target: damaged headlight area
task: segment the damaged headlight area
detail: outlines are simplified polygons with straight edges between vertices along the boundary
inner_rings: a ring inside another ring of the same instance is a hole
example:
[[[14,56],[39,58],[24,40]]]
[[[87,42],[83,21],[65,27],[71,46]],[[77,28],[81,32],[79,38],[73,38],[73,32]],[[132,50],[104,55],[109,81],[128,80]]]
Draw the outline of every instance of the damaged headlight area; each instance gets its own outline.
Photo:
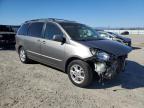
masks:
[[[95,70],[98,74],[99,75],[106,71],[106,69],[107,67],[105,62],[97,62],[95,63],[94,64]]]
[[[107,79],[111,79],[117,74],[122,71],[123,71],[123,70],[125,66],[125,55],[124,57],[120,57],[109,62],[103,62],[95,61],[94,64],[94,69],[95,67],[94,71],[103,79],[103,78]]]
[[[103,51],[96,49],[90,49],[91,52],[94,58],[93,57],[94,70],[100,77],[101,81],[103,78],[107,79],[111,79],[124,68],[125,64],[125,60],[126,56],[114,57],[116,56],[107,53]]]
[[[94,55],[98,61],[109,61],[110,57],[111,56],[107,53],[106,52],[95,49],[90,49],[90,50],[93,56]]]

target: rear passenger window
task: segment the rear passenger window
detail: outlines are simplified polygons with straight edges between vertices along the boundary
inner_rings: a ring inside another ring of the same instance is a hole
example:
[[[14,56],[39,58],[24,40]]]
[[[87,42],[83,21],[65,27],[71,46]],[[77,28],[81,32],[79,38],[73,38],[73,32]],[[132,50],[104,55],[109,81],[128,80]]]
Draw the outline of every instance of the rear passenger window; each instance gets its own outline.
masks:
[[[45,38],[48,39],[52,40],[54,35],[62,35],[63,34],[59,28],[55,25],[51,23],[47,23],[46,25],[45,34]]]
[[[24,24],[23,24],[18,31],[18,35],[27,35],[27,33],[29,25],[28,23]]]
[[[28,35],[34,37],[41,37],[43,27],[44,23],[40,22],[35,22],[37,23],[33,23],[30,25]]]

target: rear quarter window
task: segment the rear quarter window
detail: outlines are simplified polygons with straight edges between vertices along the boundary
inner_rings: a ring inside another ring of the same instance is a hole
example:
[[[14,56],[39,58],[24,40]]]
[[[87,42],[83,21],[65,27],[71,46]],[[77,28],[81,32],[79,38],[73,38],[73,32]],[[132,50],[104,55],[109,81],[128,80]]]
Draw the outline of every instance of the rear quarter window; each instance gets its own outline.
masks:
[[[23,24],[19,29],[17,34],[20,35],[27,35],[29,24],[27,23],[28,24]]]

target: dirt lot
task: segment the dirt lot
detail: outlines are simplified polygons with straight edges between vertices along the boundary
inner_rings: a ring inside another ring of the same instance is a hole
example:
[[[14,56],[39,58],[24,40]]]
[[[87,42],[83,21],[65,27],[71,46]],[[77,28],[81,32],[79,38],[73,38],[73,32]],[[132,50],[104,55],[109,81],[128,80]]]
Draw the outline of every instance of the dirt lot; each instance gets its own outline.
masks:
[[[144,44],[140,43],[144,41],[144,36],[138,37],[132,36],[133,44],[135,46],[133,51],[131,52],[127,61],[128,63],[125,72],[120,74],[116,79],[106,82],[103,86],[96,81],[92,85],[90,88],[87,89],[75,87],[69,80],[67,74],[44,65],[36,63],[34,64],[23,64],[21,63],[15,50],[0,50],[0,108],[47,108],[51,107],[56,108],[80,108],[78,107],[85,108],[144,108]]]

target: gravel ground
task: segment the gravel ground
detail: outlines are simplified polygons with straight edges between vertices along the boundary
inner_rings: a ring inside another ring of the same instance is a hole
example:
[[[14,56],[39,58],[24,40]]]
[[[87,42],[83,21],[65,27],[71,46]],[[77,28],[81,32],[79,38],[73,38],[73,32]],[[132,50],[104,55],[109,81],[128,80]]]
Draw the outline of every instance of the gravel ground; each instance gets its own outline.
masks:
[[[15,50],[0,50],[0,108],[50,108],[48,107],[57,108],[114,108],[144,108],[144,46],[139,44],[133,48],[136,49],[131,52],[127,61],[126,72],[122,73],[116,78],[110,81],[108,81],[103,85],[94,80],[92,86],[86,89],[77,87],[72,84],[68,78],[67,74],[44,65],[38,63],[28,64],[23,64],[21,63]]]

